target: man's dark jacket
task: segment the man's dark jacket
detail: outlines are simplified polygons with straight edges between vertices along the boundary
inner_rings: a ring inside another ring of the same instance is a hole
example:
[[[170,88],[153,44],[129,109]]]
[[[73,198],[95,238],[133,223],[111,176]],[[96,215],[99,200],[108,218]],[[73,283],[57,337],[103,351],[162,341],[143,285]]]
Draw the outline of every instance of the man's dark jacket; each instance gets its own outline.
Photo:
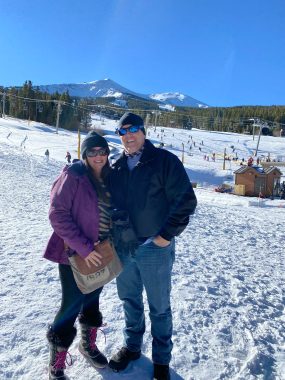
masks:
[[[167,151],[156,147],[148,140],[146,140],[141,158],[135,168],[131,171],[128,169],[127,158],[124,153],[122,155],[113,166],[110,175],[110,189],[114,205],[117,209],[124,210],[128,212],[137,237],[142,240],[149,237],[159,235],[168,240],[182,233],[189,221],[189,215],[193,214],[197,204],[197,200],[191,184],[184,168],[180,160],[173,154]]]

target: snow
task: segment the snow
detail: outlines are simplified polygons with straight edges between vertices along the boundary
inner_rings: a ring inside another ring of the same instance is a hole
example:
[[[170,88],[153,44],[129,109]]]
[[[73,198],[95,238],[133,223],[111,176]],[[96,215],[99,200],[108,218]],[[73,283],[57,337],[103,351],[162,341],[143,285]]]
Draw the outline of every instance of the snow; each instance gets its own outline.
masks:
[[[177,99],[181,101],[183,101],[185,97],[186,96],[177,92],[173,93],[166,92],[166,93],[155,94],[151,95],[152,99],[158,100],[161,101],[165,101],[172,98]]]
[[[158,93],[150,94],[149,97],[154,100],[166,103],[166,104],[169,103],[174,106],[182,106],[199,107],[203,107],[207,108],[208,106],[205,104],[187,95],[182,94],[178,92],[174,92],[174,93],[170,92],[166,92],[164,93]]]
[[[89,82],[74,84],[60,84],[42,85],[38,86],[42,91],[46,91],[50,93],[58,92],[61,93],[68,91],[71,96],[84,97],[114,97],[118,98],[125,94],[131,94],[145,98],[147,96],[136,93],[127,89],[119,84],[115,82],[110,79],[105,79],[101,80],[97,80]]]
[[[204,103],[197,100],[187,95],[182,94],[178,92],[174,93],[149,94],[142,94],[128,89],[108,78],[106,79],[80,83],[62,84],[58,84],[40,85],[38,86],[41,91],[46,91],[52,94],[56,92],[60,93],[67,92],[72,96],[81,97],[115,97],[119,98],[129,94],[145,99],[151,99],[168,104],[169,103],[173,106],[180,106],[203,107],[207,108],[208,106]]]
[[[122,93],[112,89],[109,89],[105,95],[103,96],[106,97],[112,97],[119,98],[123,96],[123,94]]]
[[[182,142],[185,148],[185,166],[192,181],[198,184],[195,190],[198,200],[197,210],[184,233],[177,240],[176,260],[173,272],[172,303],[174,322],[174,345],[171,372],[171,380],[216,380],[220,379],[241,380],[285,380],[285,303],[284,282],[285,264],[284,239],[285,201],[276,200],[264,200],[261,208],[258,199],[218,193],[213,188],[224,182],[233,183],[232,173],[239,165],[227,162],[226,170],[222,170],[222,154],[225,148],[230,155],[233,144],[239,157],[246,158],[253,153],[256,143],[251,136],[195,130],[190,131],[164,128],[163,137],[160,128],[148,128],[147,134],[155,144],[164,142],[169,150],[182,158]],[[56,134],[54,128],[43,124],[8,118],[0,120],[0,157],[1,179],[0,204],[1,280],[0,332],[0,379],[47,379],[48,347],[45,336],[48,323],[52,321],[60,303],[60,287],[56,265],[42,258],[42,253],[51,231],[48,219],[49,194],[52,183],[63,167],[67,150],[75,159],[77,152],[77,133],[61,130]],[[116,374],[107,369],[96,371],[78,353],[79,333],[69,351],[76,362],[65,370],[71,379],[84,380],[106,379],[146,380],[152,377],[150,323],[147,319],[147,329],[142,350],[145,355],[122,373]],[[98,345],[109,358],[122,344],[123,313],[114,281],[104,287],[101,299],[101,309],[104,315],[106,342],[103,334],[99,334]],[[283,138],[262,136],[260,143],[260,154],[270,154],[272,158],[285,153]],[[114,132],[115,122],[94,115],[93,124],[106,130],[114,154],[120,149],[120,143]],[[210,155],[216,153],[216,162],[204,160],[204,155]],[[188,141],[191,135],[196,144],[190,152]],[[50,152],[50,161],[46,161],[44,154],[47,147]],[[249,202],[255,202],[256,206],[251,206]]]
[[[159,107],[160,109],[165,110],[171,111],[175,111],[175,107],[169,104],[160,104]]]

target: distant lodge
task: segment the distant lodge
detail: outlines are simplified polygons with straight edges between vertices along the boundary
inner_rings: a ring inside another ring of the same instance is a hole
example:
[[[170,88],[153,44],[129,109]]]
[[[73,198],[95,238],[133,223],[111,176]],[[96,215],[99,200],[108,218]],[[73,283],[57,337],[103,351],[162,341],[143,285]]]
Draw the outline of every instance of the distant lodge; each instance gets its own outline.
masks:
[[[280,187],[280,179],[283,173],[276,167],[272,166],[268,167],[252,166],[242,166],[234,172],[235,176],[235,193],[239,195],[252,196],[261,196],[265,197],[278,196]]]

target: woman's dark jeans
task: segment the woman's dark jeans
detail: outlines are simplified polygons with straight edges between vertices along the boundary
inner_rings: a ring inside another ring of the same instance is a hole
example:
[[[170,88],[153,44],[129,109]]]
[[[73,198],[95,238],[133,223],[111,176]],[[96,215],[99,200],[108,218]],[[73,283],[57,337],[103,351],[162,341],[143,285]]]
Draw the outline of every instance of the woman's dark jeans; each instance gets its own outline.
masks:
[[[102,317],[99,308],[99,298],[103,287],[100,288],[89,294],[82,294],[76,284],[70,265],[59,264],[59,272],[62,290],[62,299],[61,306],[51,326],[52,330],[59,336],[64,336],[69,334],[72,330],[77,316],[81,313],[86,321],[91,325],[98,327],[102,324]]]

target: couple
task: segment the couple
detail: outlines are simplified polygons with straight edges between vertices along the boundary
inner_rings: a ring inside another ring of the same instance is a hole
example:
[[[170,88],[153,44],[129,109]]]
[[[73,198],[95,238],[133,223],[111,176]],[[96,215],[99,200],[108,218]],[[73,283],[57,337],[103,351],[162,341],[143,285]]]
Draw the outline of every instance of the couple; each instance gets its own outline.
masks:
[[[61,306],[47,333],[50,349],[49,380],[68,379],[64,374],[67,351],[76,334],[75,321],[78,317],[81,333],[79,349],[83,355],[94,367],[101,368],[108,366],[115,371],[122,371],[134,360],[140,358],[145,324],[144,308],[142,293],[145,287],[148,302],[152,339],[152,359],[154,367],[153,379],[162,380],[170,379],[169,366],[172,348],[172,315],[170,302],[171,274],[175,254],[174,237],[182,233],[189,221],[189,217],[195,210],[197,201],[184,167],[176,156],[165,150],[157,148],[145,137],[144,123],[141,117],[132,113],[125,113],[119,121],[116,132],[120,137],[125,151],[112,167],[109,166],[108,157],[110,151],[106,140],[94,132],[90,132],[83,141],[81,149],[82,160],[73,164],[58,177],[52,188],[49,216],[54,232],[45,251],[45,257],[58,263],[62,292],[62,301]],[[136,236],[136,243],[128,246],[123,242],[115,241],[117,251],[124,269],[116,279],[119,298],[123,303],[125,316],[124,343],[122,348],[108,361],[96,346],[96,334],[102,323],[102,315],[99,308],[99,299],[102,288],[84,296],[77,287],[68,260],[68,250],[77,251],[88,263],[100,264],[101,256],[96,251],[95,243],[104,239],[110,235],[112,224],[111,213],[114,208],[127,214]]]

